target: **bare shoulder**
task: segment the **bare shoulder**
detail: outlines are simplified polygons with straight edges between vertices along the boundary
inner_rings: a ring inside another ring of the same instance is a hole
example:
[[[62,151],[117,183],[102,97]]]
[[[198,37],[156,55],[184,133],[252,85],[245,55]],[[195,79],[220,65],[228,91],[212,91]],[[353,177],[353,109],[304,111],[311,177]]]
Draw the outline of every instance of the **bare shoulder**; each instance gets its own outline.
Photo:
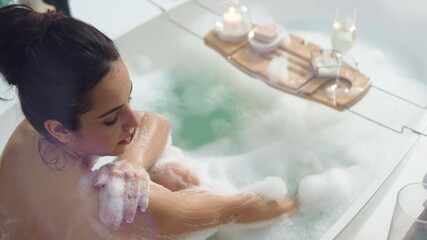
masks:
[[[35,134],[36,132],[36,131],[31,125],[28,121],[29,120],[24,119],[17,127],[13,135],[12,136],[16,133],[17,134]]]
[[[0,162],[2,162],[6,159],[11,158],[16,158],[17,156],[27,152],[31,149],[33,145],[34,139],[37,133],[27,120],[23,120],[17,127],[10,137],[8,141],[3,150]]]
[[[81,178],[90,172],[76,164],[51,144],[37,133],[27,121],[22,121],[10,138],[3,152],[0,167],[0,227],[14,239],[65,239],[64,234],[71,228],[85,224],[89,226],[88,220],[96,217],[97,203],[96,193],[93,188],[87,187],[90,191],[84,194],[80,193],[82,183]],[[100,239],[89,227],[80,227],[80,231],[74,233],[85,237],[76,239]],[[54,169],[45,161],[40,153],[40,143],[45,143],[46,158],[54,163],[63,165],[62,169]],[[85,209],[86,205],[93,206]],[[67,216],[66,222],[63,216]],[[46,221],[39,220],[46,219]]]

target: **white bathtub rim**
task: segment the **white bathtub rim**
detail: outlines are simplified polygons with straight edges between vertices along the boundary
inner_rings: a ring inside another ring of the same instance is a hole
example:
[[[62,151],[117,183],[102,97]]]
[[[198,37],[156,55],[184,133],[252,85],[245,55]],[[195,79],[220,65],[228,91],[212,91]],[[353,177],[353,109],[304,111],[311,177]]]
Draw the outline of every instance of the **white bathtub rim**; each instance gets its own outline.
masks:
[[[357,221],[357,217],[362,214],[367,215],[372,214],[364,212],[365,208],[369,208],[368,204],[372,204],[374,197],[379,200],[383,198],[387,191],[382,191],[390,187],[395,178],[391,176],[397,174],[402,169],[420,137],[420,135],[411,132],[406,138],[406,139],[397,152],[386,166],[385,169],[378,174],[363,192],[361,196],[356,199],[351,205],[322,237],[320,240],[336,239],[344,235],[353,236],[361,226]],[[341,239],[346,239],[345,237]]]

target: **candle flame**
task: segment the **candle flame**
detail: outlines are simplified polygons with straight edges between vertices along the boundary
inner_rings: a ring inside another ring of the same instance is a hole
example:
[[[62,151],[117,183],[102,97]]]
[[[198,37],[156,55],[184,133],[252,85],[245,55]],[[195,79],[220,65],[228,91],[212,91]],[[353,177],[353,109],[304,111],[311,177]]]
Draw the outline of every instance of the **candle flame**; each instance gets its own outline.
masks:
[[[234,6],[231,6],[229,9],[229,13],[234,14],[235,13],[235,9]]]

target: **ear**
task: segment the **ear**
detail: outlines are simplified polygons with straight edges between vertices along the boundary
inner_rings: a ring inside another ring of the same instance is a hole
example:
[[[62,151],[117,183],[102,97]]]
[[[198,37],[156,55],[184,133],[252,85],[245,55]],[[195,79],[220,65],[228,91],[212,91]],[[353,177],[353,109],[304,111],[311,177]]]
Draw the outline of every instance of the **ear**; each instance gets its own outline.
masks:
[[[60,122],[56,120],[46,120],[44,123],[45,130],[46,129],[49,133],[49,134],[58,140],[63,143],[67,143],[70,142],[72,132],[68,129]]]

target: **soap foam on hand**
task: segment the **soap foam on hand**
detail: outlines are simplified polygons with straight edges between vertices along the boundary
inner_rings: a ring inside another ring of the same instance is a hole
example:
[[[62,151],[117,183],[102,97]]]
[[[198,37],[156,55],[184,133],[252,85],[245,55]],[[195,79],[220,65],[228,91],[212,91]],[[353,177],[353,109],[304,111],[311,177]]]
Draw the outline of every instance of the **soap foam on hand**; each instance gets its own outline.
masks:
[[[148,206],[149,196],[149,186],[150,178],[145,169],[140,169],[134,168],[124,160],[120,160],[104,165],[100,169],[93,172],[94,175],[95,187],[100,188],[99,196],[100,210],[100,218],[102,222],[108,225],[112,225],[118,227],[124,220],[128,223],[132,222],[136,213],[138,206],[140,211],[144,212]]]
[[[122,196],[126,190],[124,188],[125,184],[125,180],[118,178],[113,178],[105,187],[101,189],[99,194],[100,206],[100,218],[102,222],[108,225],[111,224],[117,227],[121,225],[123,213],[123,201]]]

